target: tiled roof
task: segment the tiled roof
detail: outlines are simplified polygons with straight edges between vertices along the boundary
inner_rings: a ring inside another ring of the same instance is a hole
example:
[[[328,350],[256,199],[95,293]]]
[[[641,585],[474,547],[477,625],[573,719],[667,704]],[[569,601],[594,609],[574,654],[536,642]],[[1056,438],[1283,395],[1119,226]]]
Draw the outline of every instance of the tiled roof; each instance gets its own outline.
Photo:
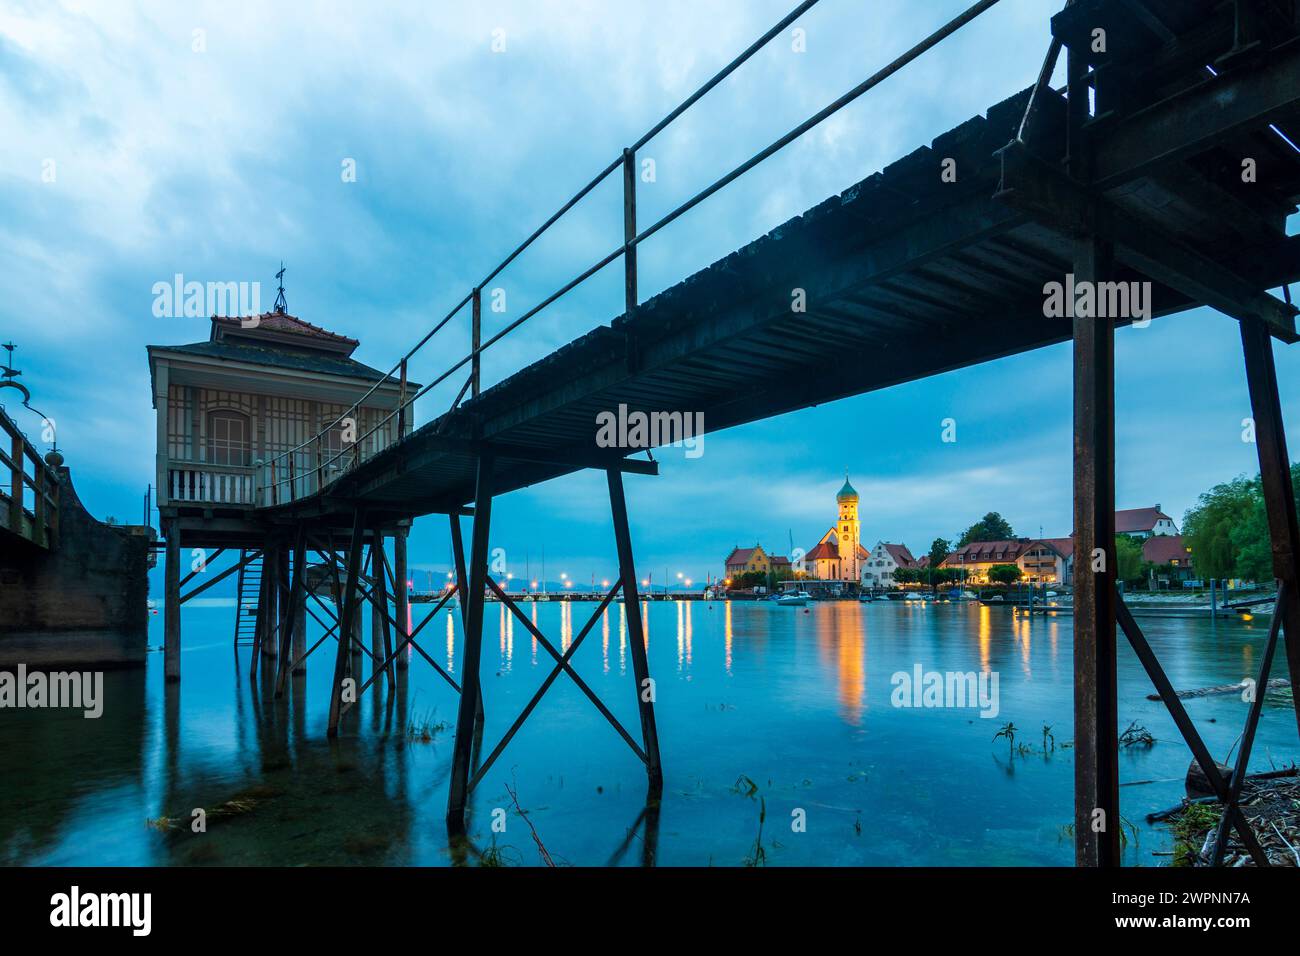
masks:
[[[384,373],[348,357],[326,352],[302,352],[227,341],[194,343],[174,346],[150,346],[149,350],[176,352],[212,358],[362,379],[368,381],[379,381],[385,378]],[[418,385],[408,382],[408,389],[417,389]],[[397,378],[388,375],[388,381],[398,383]]]
[[[1154,535],[1143,542],[1143,555],[1144,559],[1156,564],[1166,564],[1176,560],[1185,565],[1190,565],[1193,556],[1187,551],[1182,535]]]
[[[901,568],[910,568],[917,567],[918,563],[907,547],[902,544],[895,544],[886,542],[882,545],[897,565]]]
[[[839,555],[838,548],[828,541],[824,541],[815,546],[815,547],[805,554],[805,560],[834,559],[838,559]]]
[[[789,566],[791,563],[789,558],[782,556],[774,556],[776,555],[770,557],[770,563],[773,567],[782,566]]]
[[[244,324],[246,320],[238,317],[212,316],[214,338],[218,328],[249,333],[255,329],[292,334],[353,346],[359,345],[358,340],[332,332],[286,313],[269,312],[257,315],[258,323],[253,329],[245,328]]]
[[[1116,533],[1130,533],[1146,531],[1151,531],[1160,519],[1173,521],[1169,516],[1165,514],[1157,506],[1144,508],[1121,510],[1116,511],[1115,515]]]
[[[1031,542],[1017,539],[996,541],[972,542],[948,555],[943,564],[949,566],[960,565],[964,561],[969,563],[996,562],[1013,563]]]
[[[758,549],[757,547],[744,549],[736,547],[733,551],[726,559],[725,564],[727,566],[748,564],[754,554]]]

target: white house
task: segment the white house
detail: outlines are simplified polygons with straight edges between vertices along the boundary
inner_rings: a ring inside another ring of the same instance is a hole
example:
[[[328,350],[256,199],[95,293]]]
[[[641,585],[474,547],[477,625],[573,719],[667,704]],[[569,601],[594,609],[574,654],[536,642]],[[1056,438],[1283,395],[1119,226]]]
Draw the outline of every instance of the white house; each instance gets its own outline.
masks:
[[[861,585],[867,588],[891,588],[895,585],[894,572],[900,568],[914,569],[921,566],[905,544],[897,544],[880,541],[870,552],[864,563],[861,574]]]

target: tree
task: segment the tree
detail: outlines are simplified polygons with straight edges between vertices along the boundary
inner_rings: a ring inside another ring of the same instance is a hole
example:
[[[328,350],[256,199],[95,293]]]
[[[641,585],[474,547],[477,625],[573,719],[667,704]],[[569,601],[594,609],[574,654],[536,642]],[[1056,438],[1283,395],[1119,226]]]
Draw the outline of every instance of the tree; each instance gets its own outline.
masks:
[[[929,552],[929,567],[938,569],[943,561],[951,552],[950,544],[946,539],[940,538],[936,538],[932,543]]]
[[[1010,584],[1019,580],[1022,573],[1020,568],[1014,564],[997,564],[989,568],[988,575],[989,580],[994,583],[1006,584]]]
[[[1186,513],[1183,527],[1185,543],[1191,547],[1199,575],[1210,580],[1237,576],[1239,555],[1243,548],[1249,548],[1249,537],[1258,533],[1257,529],[1247,530],[1257,505],[1261,502],[1257,481],[1241,475],[1231,481],[1217,485],[1201,495],[1196,506]]]
[[[1144,575],[1143,566],[1144,561],[1142,544],[1127,535],[1116,535],[1115,539],[1116,561],[1116,575],[1118,580],[1126,582],[1138,582],[1142,580]]]
[[[974,541],[990,541],[1013,540],[1016,536],[1012,528],[1006,520],[997,512],[990,512],[964,532],[958,542],[958,547],[962,547]]]

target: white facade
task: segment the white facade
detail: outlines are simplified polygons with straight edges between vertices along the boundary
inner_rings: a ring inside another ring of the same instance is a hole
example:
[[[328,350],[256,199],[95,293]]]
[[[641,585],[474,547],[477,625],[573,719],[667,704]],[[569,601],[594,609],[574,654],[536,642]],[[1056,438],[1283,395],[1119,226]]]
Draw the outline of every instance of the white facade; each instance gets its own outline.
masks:
[[[894,573],[900,566],[889,546],[886,542],[880,541],[870,552],[862,567],[860,582],[863,587],[890,588],[895,587]],[[891,545],[896,549],[902,546]]]

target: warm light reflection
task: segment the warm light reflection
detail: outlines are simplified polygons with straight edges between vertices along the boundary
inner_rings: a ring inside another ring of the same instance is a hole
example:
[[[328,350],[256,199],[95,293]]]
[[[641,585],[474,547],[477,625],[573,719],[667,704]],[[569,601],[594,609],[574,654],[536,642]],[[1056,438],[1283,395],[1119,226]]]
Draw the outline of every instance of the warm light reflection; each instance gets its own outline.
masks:
[[[561,603],[561,650],[566,652],[571,643],[573,635],[572,620],[572,602],[566,601]]]
[[[602,650],[603,672],[608,673],[610,668],[609,659],[609,641],[610,635],[609,610],[608,605],[602,613]]]
[[[990,672],[991,626],[991,609],[986,605],[980,605],[979,611],[978,634],[981,668],[984,673]]]
[[[677,617],[677,659],[679,672],[682,668],[684,657],[684,646],[685,634],[683,605],[685,602],[679,601],[675,601]]]
[[[733,634],[732,611],[732,602],[727,600],[724,604],[724,662],[726,673],[731,677],[733,659],[732,654]]]
[[[692,618],[694,602],[683,602],[686,608],[685,615],[685,635],[684,640],[685,646],[686,664],[689,668],[692,658],[692,639],[693,635]]]
[[[448,610],[446,614],[446,669],[449,674],[455,672],[454,660],[455,640],[454,615]]]
[[[865,638],[861,604],[844,605],[845,613],[837,615],[838,647],[837,663],[838,697],[844,718],[854,724],[860,723],[865,706],[866,671],[865,664]]]
[[[625,605],[619,603],[619,674],[623,676],[626,672],[626,639],[627,635]],[[644,626],[648,635],[648,622]]]

